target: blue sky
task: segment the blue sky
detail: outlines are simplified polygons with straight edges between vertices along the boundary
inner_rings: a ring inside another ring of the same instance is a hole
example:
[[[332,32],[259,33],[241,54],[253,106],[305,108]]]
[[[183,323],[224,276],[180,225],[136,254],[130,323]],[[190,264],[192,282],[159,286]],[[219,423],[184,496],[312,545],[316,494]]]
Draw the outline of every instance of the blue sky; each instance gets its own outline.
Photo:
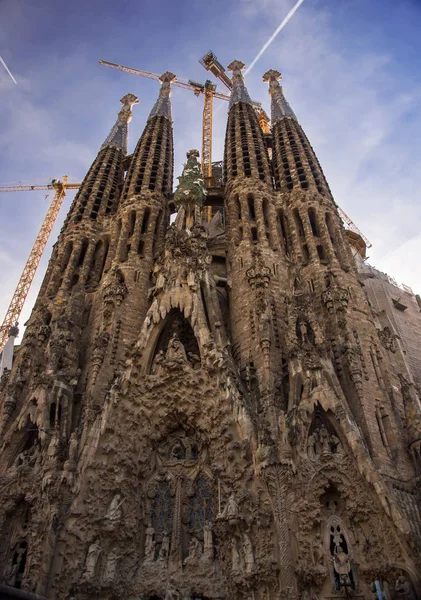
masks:
[[[296,0],[213,0],[207,3],[190,0],[71,0],[0,0],[0,53],[19,83],[15,85],[0,65],[0,185],[18,182],[41,183],[68,173],[70,181],[81,181],[116,118],[120,97],[131,91],[140,97],[130,128],[129,150],[136,144],[159,88],[155,82],[98,66],[100,58],[158,73],[170,70],[181,78],[204,81],[208,75],[197,61],[210,48],[225,66],[236,57],[248,65],[294,4]],[[260,76],[270,67],[282,71],[284,91],[316,151],[338,204],[346,211],[374,245],[369,251],[370,263],[421,293],[421,271],[418,265],[421,254],[421,37],[421,1],[415,0],[306,0],[250,73],[246,79],[251,96],[269,110],[269,97]],[[0,319],[4,314],[48,204],[43,191],[0,195]],[[201,146],[202,101],[186,90],[175,89],[172,96],[176,159],[175,176],[180,174],[186,150]],[[69,193],[30,293],[20,324],[28,318],[51,250],[72,197]],[[227,105],[223,102],[214,119],[214,160],[222,159]]]

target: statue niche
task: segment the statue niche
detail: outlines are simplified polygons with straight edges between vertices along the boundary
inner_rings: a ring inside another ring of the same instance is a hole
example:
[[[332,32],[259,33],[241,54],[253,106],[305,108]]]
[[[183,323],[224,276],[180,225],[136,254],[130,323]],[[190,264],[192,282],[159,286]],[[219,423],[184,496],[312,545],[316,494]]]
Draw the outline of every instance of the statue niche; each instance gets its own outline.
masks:
[[[182,366],[189,366],[195,369],[200,367],[201,360],[199,346],[191,325],[178,309],[172,309],[167,318],[166,323],[162,330],[157,343],[152,361],[151,374],[161,374],[163,369],[171,369]]]
[[[341,520],[337,517],[333,515],[328,521],[326,525],[326,532],[325,541],[330,558],[331,574],[335,589],[339,591],[345,586],[354,590],[357,588],[352,566],[352,553],[347,533]]]
[[[309,430],[309,434],[307,440],[307,453],[310,460],[314,461],[318,460],[322,457],[328,458],[333,457],[339,458],[344,455],[344,449],[335,429],[326,415],[322,408],[320,406],[316,407],[312,423]]]

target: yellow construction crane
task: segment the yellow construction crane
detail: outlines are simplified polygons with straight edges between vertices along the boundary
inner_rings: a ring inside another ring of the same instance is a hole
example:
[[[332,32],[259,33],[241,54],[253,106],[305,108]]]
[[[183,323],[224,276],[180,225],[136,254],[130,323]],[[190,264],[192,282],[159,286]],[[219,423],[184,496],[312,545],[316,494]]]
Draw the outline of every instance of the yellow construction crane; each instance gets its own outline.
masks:
[[[39,190],[54,190],[54,195],[24,268],[13,296],[0,329],[0,352],[1,352],[8,337],[10,328],[16,324],[19,318],[28,293],[44,250],[66,195],[66,190],[78,189],[81,183],[68,183],[68,177],[64,176],[61,181],[53,180],[50,184],[42,185],[26,185],[0,186],[0,192],[38,191]]]
[[[216,55],[211,51],[209,51],[199,60],[200,64],[208,71],[212,73],[217,78],[226,86],[230,92],[232,89],[232,80],[227,74],[225,69],[217,59]],[[270,125],[269,127],[270,120],[266,112],[262,109],[261,104],[257,102],[252,102],[257,115],[257,117],[263,133],[268,134],[270,133]]]
[[[371,242],[367,238],[354,223],[344,210],[337,206],[339,214],[342,220],[346,227],[347,236],[349,241],[356,249],[363,259],[367,258],[366,257],[366,249],[372,247]]]
[[[212,177],[212,133],[213,101],[214,98],[229,101],[230,96],[217,92],[215,84],[208,80],[204,84],[191,80],[187,83],[176,80],[171,84],[191,91],[197,96],[203,94],[204,98],[203,120],[202,133],[202,153],[201,158],[202,172],[205,177]],[[102,60],[98,62],[104,66],[139,76],[145,77],[155,80],[159,80],[159,75],[153,73],[132,68]]]

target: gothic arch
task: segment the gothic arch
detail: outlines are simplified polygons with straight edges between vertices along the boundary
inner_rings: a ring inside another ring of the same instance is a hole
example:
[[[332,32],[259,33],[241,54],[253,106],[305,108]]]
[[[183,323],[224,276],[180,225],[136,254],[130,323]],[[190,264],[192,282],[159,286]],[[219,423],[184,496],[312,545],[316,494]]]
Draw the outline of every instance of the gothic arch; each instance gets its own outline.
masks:
[[[313,461],[317,460],[322,455],[344,455],[344,446],[341,434],[337,432],[337,428],[333,425],[331,417],[318,403],[315,408],[310,426],[308,431],[306,447],[309,459]]]
[[[147,372],[151,374],[153,363],[158,354],[167,355],[169,346],[174,355],[178,355],[180,360],[185,360],[190,364],[200,362],[201,358],[199,344],[192,326],[189,319],[178,309],[173,308],[159,324],[152,333],[149,342],[149,352],[145,353],[149,356],[145,365]],[[173,339],[176,343],[171,343]]]

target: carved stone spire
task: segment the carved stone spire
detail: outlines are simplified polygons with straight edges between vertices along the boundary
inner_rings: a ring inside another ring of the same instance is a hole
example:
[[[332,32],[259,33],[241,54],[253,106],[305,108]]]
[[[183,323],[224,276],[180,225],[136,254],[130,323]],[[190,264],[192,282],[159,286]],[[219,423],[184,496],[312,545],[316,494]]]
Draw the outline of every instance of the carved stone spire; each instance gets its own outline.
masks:
[[[172,72],[167,71],[160,77],[160,81],[162,86],[160,90],[159,96],[149,115],[148,120],[156,116],[162,116],[166,117],[170,120],[172,120],[171,107],[170,97],[171,95],[171,82],[175,80],[176,76]]]
[[[120,149],[126,154],[127,152],[128,128],[128,124],[132,118],[132,106],[139,103],[138,97],[130,93],[124,96],[120,101],[123,105],[119,113],[115,124],[101,147],[101,150],[107,147],[112,147]]]
[[[244,80],[242,73],[245,67],[244,63],[238,60],[234,60],[228,65],[227,69],[233,73],[232,78],[232,87],[231,96],[229,104],[229,110],[235,103],[242,102],[252,104],[252,102],[245,85]]]
[[[281,73],[272,69],[263,74],[263,80],[269,84],[269,93],[271,97],[271,116],[272,128],[277,121],[285,117],[297,120],[296,116],[284,96],[282,87],[278,82],[282,78]]]
[[[176,225],[179,228],[185,227],[191,229],[194,223],[200,220],[200,210],[207,193],[205,189],[203,177],[201,171],[200,164],[198,160],[199,154],[198,150],[192,149],[186,155],[188,160],[184,166],[182,174],[178,177],[179,183],[174,195],[174,201],[178,210]]]

